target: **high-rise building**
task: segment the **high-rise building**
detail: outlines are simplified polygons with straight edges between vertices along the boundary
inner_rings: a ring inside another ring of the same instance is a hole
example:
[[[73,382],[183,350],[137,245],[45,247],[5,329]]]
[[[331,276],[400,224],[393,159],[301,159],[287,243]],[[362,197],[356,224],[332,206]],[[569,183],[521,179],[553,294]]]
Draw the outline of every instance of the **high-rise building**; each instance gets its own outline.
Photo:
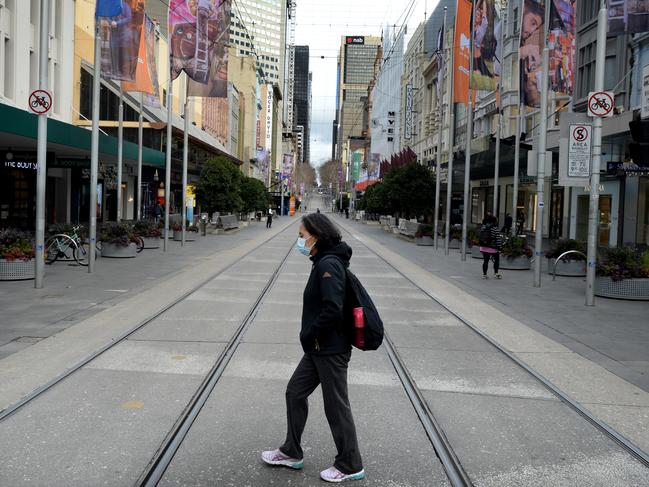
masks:
[[[367,102],[368,86],[375,76],[377,70],[375,62],[379,46],[381,45],[381,38],[372,36],[342,36],[338,62],[337,118],[338,122],[338,133],[335,152],[337,160],[341,158],[343,148],[348,138],[361,138],[365,136],[363,128],[363,116]]]
[[[293,96],[294,112],[294,125],[303,127],[303,152],[301,155],[301,162],[309,162],[310,110],[309,53],[309,46],[293,46],[295,52],[294,75],[294,91]]]

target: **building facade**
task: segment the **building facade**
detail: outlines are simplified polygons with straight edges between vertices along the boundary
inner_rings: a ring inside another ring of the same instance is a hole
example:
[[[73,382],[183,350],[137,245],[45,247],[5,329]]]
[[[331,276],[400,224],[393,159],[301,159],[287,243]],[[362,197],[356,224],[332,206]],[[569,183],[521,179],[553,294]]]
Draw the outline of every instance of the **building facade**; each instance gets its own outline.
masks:
[[[294,88],[293,95],[293,105],[294,127],[302,127],[302,136],[303,140],[301,153],[299,155],[299,159],[300,163],[309,163],[310,153],[310,106],[311,102],[310,89],[309,54],[309,46],[295,46],[291,49],[294,51],[294,77],[293,84]]]

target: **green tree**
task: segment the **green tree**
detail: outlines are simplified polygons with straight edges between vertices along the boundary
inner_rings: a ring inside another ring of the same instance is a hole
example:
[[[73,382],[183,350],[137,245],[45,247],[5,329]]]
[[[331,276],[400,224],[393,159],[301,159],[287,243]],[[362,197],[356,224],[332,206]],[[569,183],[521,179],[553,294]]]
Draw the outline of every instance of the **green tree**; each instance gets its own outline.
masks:
[[[243,200],[241,196],[241,189],[243,176],[234,163],[224,157],[217,157],[207,161],[202,170],[199,183],[197,187],[197,199],[203,210],[211,213],[217,211],[223,213],[230,212],[235,213],[241,210],[243,206]]]
[[[379,190],[379,198],[385,208],[399,214],[400,217],[408,218],[429,215],[433,213],[435,193],[435,177],[427,168],[417,163],[413,163],[402,167],[394,169],[383,179],[384,191]]]
[[[369,213],[378,214],[390,214],[392,211],[390,202],[387,195],[387,187],[385,183],[381,182],[376,183],[368,186],[363,197],[363,209]]]
[[[241,197],[243,201],[242,211],[249,213],[259,211],[264,211],[268,208],[269,200],[267,192],[263,182],[260,180],[255,178],[243,176],[241,187]]]

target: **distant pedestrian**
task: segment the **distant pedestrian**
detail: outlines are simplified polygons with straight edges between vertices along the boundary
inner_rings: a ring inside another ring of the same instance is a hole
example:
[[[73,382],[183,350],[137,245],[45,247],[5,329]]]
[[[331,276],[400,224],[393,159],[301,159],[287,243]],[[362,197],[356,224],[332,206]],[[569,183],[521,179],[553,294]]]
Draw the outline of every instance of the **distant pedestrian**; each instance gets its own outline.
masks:
[[[163,212],[162,207],[160,204],[161,203],[156,203],[156,204],[154,207],[154,214],[155,222],[158,223],[159,223],[160,220]]]
[[[502,228],[502,232],[507,235],[511,234],[512,230],[513,223],[513,219],[510,213],[506,213],[505,219],[504,221],[504,225]]]
[[[517,235],[519,235],[523,234],[524,226],[526,218],[525,214],[523,210],[519,210],[517,216]]]
[[[320,214],[318,213],[320,213],[320,209],[318,208],[317,207],[316,213]]]
[[[490,216],[481,227],[479,235],[479,239],[480,251],[483,257],[483,264],[482,268],[483,272],[483,278],[488,279],[488,271],[489,261],[493,259],[494,274],[495,278],[499,279],[503,278],[499,272],[499,254],[502,243],[502,238],[500,233],[498,230],[498,221],[496,217]]]
[[[266,228],[270,228],[272,227],[273,217],[273,212],[272,208],[269,208],[267,213],[267,217]]]
[[[299,252],[308,257],[314,263],[303,296],[303,307],[300,340],[304,354],[289,382],[286,391],[287,419],[288,424],[286,440],[279,449],[262,452],[262,460],[267,464],[302,469],[304,465],[301,443],[302,434],[306,424],[308,408],[308,397],[321,384],[325,412],[337,450],[334,465],[320,473],[321,478],[328,482],[337,482],[363,479],[365,475],[359,450],[356,432],[348,396],[347,370],[351,355],[351,341],[343,330],[344,322],[343,310],[346,292],[346,271],[353,251],[342,239],[337,227],[323,214],[313,213],[302,218],[297,246]]]
[[[349,219],[349,208],[345,208],[345,215],[346,219]]]

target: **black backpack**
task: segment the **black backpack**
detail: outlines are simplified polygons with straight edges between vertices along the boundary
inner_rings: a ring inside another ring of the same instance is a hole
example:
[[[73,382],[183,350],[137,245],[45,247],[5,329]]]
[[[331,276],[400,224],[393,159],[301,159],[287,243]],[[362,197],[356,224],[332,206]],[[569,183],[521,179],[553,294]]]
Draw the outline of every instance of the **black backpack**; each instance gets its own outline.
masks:
[[[493,247],[493,243],[492,226],[488,224],[484,224],[481,228],[479,236],[479,245],[487,247]]]
[[[366,351],[377,350],[382,343],[384,335],[384,327],[378,311],[368,293],[358,278],[349,269],[345,268],[346,272],[346,292],[344,309],[345,331],[349,337],[351,342],[356,348]],[[363,309],[364,319],[364,335],[363,346],[357,346],[355,338],[354,318],[353,309],[359,307]]]

